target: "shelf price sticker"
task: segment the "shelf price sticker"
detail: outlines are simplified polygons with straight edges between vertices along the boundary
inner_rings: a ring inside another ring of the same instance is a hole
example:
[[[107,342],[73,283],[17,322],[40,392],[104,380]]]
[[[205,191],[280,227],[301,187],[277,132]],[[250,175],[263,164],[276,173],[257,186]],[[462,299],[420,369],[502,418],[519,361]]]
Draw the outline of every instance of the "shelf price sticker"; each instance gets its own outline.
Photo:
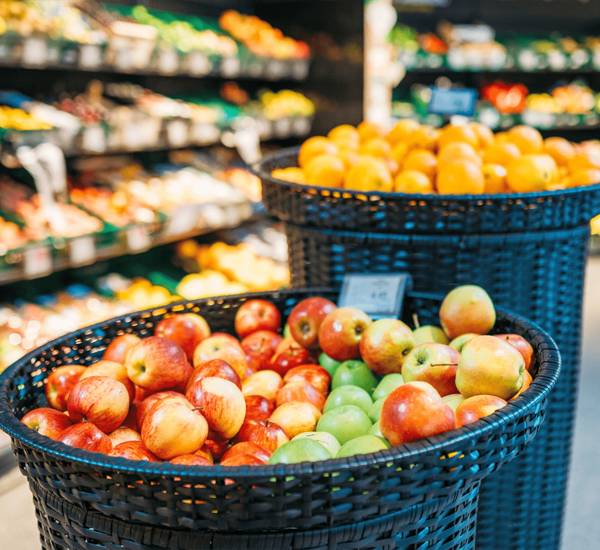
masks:
[[[450,115],[448,116],[456,115],[470,117],[474,115],[475,109],[475,105],[478,94],[477,90],[468,88],[456,89],[444,89],[435,87],[431,87],[431,99],[428,108],[429,114]]]
[[[221,133],[218,127],[213,124],[201,123],[195,123],[192,128],[192,139],[195,143],[202,144],[207,144],[214,143],[218,142]]]
[[[101,126],[90,126],[83,131],[82,138],[82,148],[87,151],[102,153],[106,148],[106,142],[104,130]]]
[[[82,236],[70,240],[69,246],[70,258],[72,265],[79,266],[93,264],[96,258],[96,253],[94,241],[94,236]]]
[[[205,75],[211,72],[212,68],[212,64],[207,56],[203,53],[199,51],[193,51],[188,55],[187,60],[187,69],[189,74],[196,76],[200,76]]]
[[[344,278],[337,307],[354,307],[366,313],[374,319],[383,318],[400,318],[405,293],[412,288],[412,276],[406,272],[396,274],[347,274]]]
[[[188,125],[183,120],[179,119],[175,119],[170,122],[167,127],[167,136],[169,144],[174,147],[179,147],[185,145],[189,140],[189,136]]]
[[[127,247],[129,251],[135,253],[144,251],[150,248],[151,244],[151,240],[147,228],[141,225],[137,225],[127,229],[126,234]]]
[[[37,37],[30,37],[25,40],[22,53],[22,62],[24,65],[35,66],[43,66],[47,64],[48,60],[48,48],[45,39]]]
[[[240,60],[236,57],[227,57],[222,59],[220,70],[222,76],[229,78],[237,76],[240,74]]]
[[[165,50],[160,50],[158,58],[158,70],[161,74],[165,74],[170,75],[176,73],[179,67],[179,59],[177,53],[174,49],[169,49]]]
[[[24,260],[23,267],[25,278],[30,279],[47,275],[53,272],[52,260],[50,246],[47,245],[28,247],[24,252]]]
[[[268,61],[265,71],[265,77],[270,80],[277,80],[286,76],[288,72],[288,68],[284,62],[280,60],[275,59]]]
[[[102,51],[100,46],[92,44],[81,44],[79,51],[79,67],[82,69],[97,69],[101,66],[102,62]]]
[[[168,238],[188,234],[195,230],[199,220],[199,209],[197,204],[186,204],[178,207],[169,218],[164,231],[165,236]]]

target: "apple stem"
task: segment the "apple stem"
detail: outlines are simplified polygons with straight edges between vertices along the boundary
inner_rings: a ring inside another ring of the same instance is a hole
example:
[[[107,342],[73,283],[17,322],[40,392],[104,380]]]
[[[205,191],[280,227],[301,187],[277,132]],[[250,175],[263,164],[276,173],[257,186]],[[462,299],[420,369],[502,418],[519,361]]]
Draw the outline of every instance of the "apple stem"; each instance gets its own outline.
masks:
[[[442,363],[440,364],[431,364],[431,367],[446,366],[457,366],[458,364],[459,363],[453,364],[455,363]]]
[[[413,315],[413,321],[416,329],[420,328],[420,324],[418,319],[418,315],[415,313]]]

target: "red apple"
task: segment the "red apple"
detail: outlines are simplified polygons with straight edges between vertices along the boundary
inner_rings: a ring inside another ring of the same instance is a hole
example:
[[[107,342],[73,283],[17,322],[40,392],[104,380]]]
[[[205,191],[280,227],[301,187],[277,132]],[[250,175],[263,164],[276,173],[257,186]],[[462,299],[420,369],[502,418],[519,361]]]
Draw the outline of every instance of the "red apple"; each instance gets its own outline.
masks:
[[[283,378],[284,384],[290,383],[295,381],[304,380],[308,382],[318,390],[322,394],[327,397],[331,380],[331,376],[327,370],[320,366],[315,364],[309,364],[305,365],[301,365],[293,368],[288,371]]]
[[[322,416],[321,411],[311,403],[301,402],[288,402],[277,408],[268,420],[278,425],[283,429],[290,440],[301,433],[315,430],[318,421]]]
[[[244,396],[238,387],[228,380],[214,377],[200,379],[191,386],[186,393],[186,397],[193,406],[199,409],[208,422],[209,428],[218,434],[221,439],[228,440],[235,436],[243,423],[246,411]]]
[[[519,397],[531,384],[533,380],[531,374],[526,370],[524,374],[524,379],[523,384],[521,388],[518,393],[513,396],[509,401],[513,401]]]
[[[325,354],[335,360],[341,362],[359,357],[359,348],[360,342],[365,331],[372,322],[371,318],[363,312],[354,308],[338,308],[327,315],[323,320],[320,327],[318,336],[319,344]]]
[[[173,387],[168,389],[175,391],[179,393],[185,394],[186,388],[187,390],[189,380],[194,373],[195,369],[188,363],[186,367],[186,371],[184,376],[180,383]]]
[[[401,373],[405,358],[416,344],[412,330],[400,320],[392,319],[380,319],[369,325],[365,330],[359,346],[360,353],[366,365],[373,371],[382,376],[394,373]]]
[[[211,333],[208,324],[203,317],[193,313],[187,313],[185,314],[178,314],[162,320],[156,325],[155,332],[155,336],[167,338],[172,340],[178,344],[184,351],[189,362],[193,360],[194,351],[198,344],[210,336]]]
[[[112,444],[110,438],[101,431],[93,424],[87,422],[83,422],[67,427],[55,440],[70,446],[93,452],[108,454],[112,448]]]
[[[255,457],[262,461],[263,464],[267,464],[272,453],[272,452],[260,445],[255,443],[246,441],[234,445],[222,456],[221,464],[229,459],[238,455],[247,455]]]
[[[153,462],[161,462],[161,460],[157,457],[146,447],[142,440],[138,441],[127,441],[119,444],[110,451],[109,456],[118,457],[134,460],[141,460]]]
[[[490,415],[497,410],[507,405],[506,401],[498,397],[487,395],[478,395],[467,399],[458,405],[456,412],[456,427],[460,428],[465,425],[472,423],[482,418]]]
[[[288,324],[292,337],[303,347],[310,350],[315,350],[319,349],[319,345],[318,336],[320,327],[326,316],[338,307],[330,301],[320,297],[312,297],[302,301],[295,306],[288,318]]]
[[[226,459],[221,461],[220,464],[222,466],[231,466],[254,465],[265,465],[265,462],[258,457],[246,454],[239,453]],[[232,484],[235,482],[230,479],[226,479],[225,482],[226,485]]]
[[[244,379],[249,377],[253,375],[254,374],[256,374],[257,370],[253,369],[248,363],[248,366],[247,366]],[[246,356],[247,361],[249,361],[248,356]]]
[[[290,370],[295,367],[305,364],[311,363],[313,359],[310,352],[302,347],[290,337],[283,340],[278,347],[270,362],[269,369],[276,372],[283,377]]]
[[[21,421],[30,428],[45,436],[55,439],[67,428],[73,424],[70,418],[62,412],[49,408],[38,408],[31,411],[24,416]]]
[[[207,362],[195,369],[187,384],[186,391],[196,382],[202,378],[215,377],[227,380],[233,383],[241,390],[242,386],[240,377],[238,375],[227,362],[220,359],[215,359]]]
[[[458,393],[455,381],[457,367],[460,357],[460,353],[447,345],[432,342],[428,342],[417,346],[411,350],[404,360],[402,371],[402,377],[405,382],[413,382],[418,381],[430,383],[442,397]]]
[[[206,441],[205,444],[197,451],[194,454],[209,461],[212,465],[214,463],[214,459],[212,454],[209,448],[206,444]]]
[[[243,338],[254,332],[261,330],[267,330],[275,332],[280,328],[281,322],[281,316],[279,311],[274,304],[264,300],[254,299],[244,303],[238,310],[235,317],[235,329],[240,338]]]
[[[224,454],[230,446],[229,441],[219,441],[211,440],[207,439],[203,448],[206,447],[210,452],[212,456],[215,461],[219,461]]]
[[[183,465],[198,466],[213,466],[212,462],[196,454],[184,454],[186,455],[181,455],[170,460],[170,463]]]
[[[203,446],[208,434],[208,424],[203,415],[190,403],[184,398],[176,396],[170,396],[158,401],[147,414],[144,420],[141,433],[143,441],[150,451],[160,458],[168,460],[180,455],[193,453]]]
[[[456,288],[449,292],[442,302],[439,313],[442,328],[450,340],[467,333],[486,334],[494,327],[496,315],[493,303],[489,296],[483,288],[473,285],[464,285]]]
[[[125,364],[126,357],[128,353],[140,340],[138,336],[131,334],[124,334],[117,337],[109,344],[104,353],[102,359],[106,361],[110,361],[119,363],[123,365]]]
[[[137,406],[136,419],[138,428],[142,426],[146,415],[153,406],[160,400],[170,396],[175,396],[179,397],[184,398],[184,395],[180,393],[170,390],[166,390],[168,391],[158,392],[153,394],[148,397],[141,403]]]
[[[134,384],[135,390],[134,403],[140,403],[155,392],[148,390],[142,388]]]
[[[133,402],[135,395],[135,386],[128,377],[127,370],[122,364],[116,362],[103,360],[89,366],[81,375],[80,380],[82,380],[94,376],[106,376],[114,379],[122,383],[126,388],[131,402]]]
[[[500,334],[495,336],[502,339],[506,341],[515,347],[521,354],[525,362],[525,368],[529,370],[532,360],[534,351],[533,348],[526,339],[519,335],[515,334]]]
[[[45,391],[48,404],[53,408],[63,412],[67,410],[67,404],[68,396],[73,386],[78,382],[80,377],[86,369],[86,367],[75,365],[67,365],[56,368],[49,376],[46,382]]]
[[[89,422],[105,433],[109,433],[121,426],[129,412],[129,395],[124,385],[113,378],[102,376],[94,376],[79,381],[73,388],[70,393],[67,405],[69,416],[74,423],[83,422]]]
[[[246,420],[242,426],[235,439],[235,443],[250,442],[260,445],[272,453],[278,448],[290,440],[283,428],[272,422],[259,420]]]
[[[247,336],[242,340],[241,345],[246,355],[250,367],[256,371],[269,368],[270,361],[282,340],[281,336],[274,332],[266,330],[260,330]]]
[[[235,343],[239,343],[238,339],[234,336],[227,333],[221,332],[216,332],[211,334],[212,337],[215,337],[224,338],[230,341]]]
[[[147,390],[158,391],[169,389],[178,385],[184,381],[189,373],[189,366],[184,352],[180,346],[171,340],[154,336],[143,339],[131,349],[127,356],[126,365],[129,378],[137,385]]]
[[[126,428],[121,427],[108,434],[109,438],[110,438],[113,445],[113,448],[122,443],[130,441],[141,441],[142,439],[140,434],[136,431]]]
[[[244,379],[247,367],[248,366],[244,351],[239,343],[223,336],[217,336],[213,335],[202,342],[195,350],[193,364],[196,369],[207,362],[216,359],[220,359],[229,364],[242,380]]]
[[[275,409],[275,402],[261,395],[245,395],[244,397],[246,404],[246,412],[245,421],[250,420],[267,420]]]
[[[242,392],[244,396],[257,395],[261,395],[271,401],[275,401],[278,392],[283,386],[283,380],[279,374],[271,370],[262,370],[242,381]]]
[[[430,384],[423,382],[410,382],[397,387],[385,400],[380,413],[379,427],[382,435],[394,446],[398,446],[436,435],[455,428],[456,418],[454,411],[443,400],[437,392]]]
[[[124,428],[128,428],[134,431],[139,432],[139,427],[137,423],[137,404],[134,403],[130,405],[129,411],[127,416],[120,427]]]
[[[305,380],[299,380],[287,383],[277,392],[276,403],[278,407],[285,403],[294,401],[311,403],[317,407],[321,412],[325,404],[326,398],[311,384]]]

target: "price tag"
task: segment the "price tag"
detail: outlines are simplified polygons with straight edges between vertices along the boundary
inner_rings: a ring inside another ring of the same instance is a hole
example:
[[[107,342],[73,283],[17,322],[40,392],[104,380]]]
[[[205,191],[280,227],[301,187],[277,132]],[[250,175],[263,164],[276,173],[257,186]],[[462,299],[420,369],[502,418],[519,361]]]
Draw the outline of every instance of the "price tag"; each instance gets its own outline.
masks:
[[[538,56],[531,50],[527,49],[520,52],[518,56],[518,62],[521,67],[525,70],[533,70],[537,68],[538,64]]]
[[[28,279],[44,276],[52,273],[53,269],[50,247],[46,245],[41,246],[29,247],[24,252],[24,266],[23,266],[25,277]]]
[[[579,48],[572,52],[570,57],[571,63],[572,68],[579,68],[586,64],[589,60],[589,54],[584,50]]]
[[[69,245],[71,263],[75,266],[89,265],[95,261],[96,257],[95,245],[93,236],[85,236],[71,239]]]
[[[454,25],[451,32],[452,39],[460,42],[475,43],[484,43],[493,41],[495,37],[495,32],[490,26],[481,24],[473,25],[463,24],[465,25]]]
[[[278,119],[274,122],[274,128],[276,136],[280,138],[284,138],[291,135],[292,125],[290,121],[291,120],[286,117]]]
[[[125,146],[131,150],[139,149],[143,142],[143,137],[139,127],[134,124],[130,123],[124,129]]]
[[[184,145],[189,141],[189,136],[188,125],[182,119],[177,119],[170,122],[167,127],[167,138],[170,145],[174,147],[179,147]]]
[[[87,151],[96,152],[103,152],[106,148],[106,142],[104,130],[99,126],[92,126],[85,129],[82,136],[82,148]]]
[[[548,61],[551,68],[555,70],[560,70],[565,68],[567,63],[567,59],[565,55],[561,51],[557,50],[553,50],[548,53]]]
[[[46,42],[43,38],[33,37],[26,39],[23,47],[22,58],[22,62],[24,65],[37,66],[42,66],[46,64],[48,60],[48,50]]]
[[[473,116],[475,109],[475,104],[478,94],[477,90],[468,88],[460,89],[447,89],[431,87],[431,99],[428,108],[429,114],[452,115],[458,115],[470,117]]]
[[[221,132],[215,125],[202,123],[197,123],[193,125],[192,131],[193,141],[197,143],[202,144],[216,143],[219,139]]]
[[[171,49],[172,50],[161,50],[159,54],[158,61],[158,71],[163,74],[174,74],[178,69],[179,65],[179,61],[178,56],[176,51]]]
[[[287,71],[285,64],[279,60],[270,60],[267,64],[265,71],[265,77],[270,80],[277,80],[281,78],[286,75]]]
[[[211,72],[212,68],[212,64],[207,56],[203,53],[199,51],[194,51],[189,54],[187,60],[187,67],[189,74],[197,76],[205,75]]]
[[[128,248],[130,252],[140,252],[149,249],[151,245],[151,239],[145,226],[137,225],[128,229],[126,233],[127,248]]]
[[[220,70],[222,76],[229,78],[234,77],[239,75],[240,71],[240,60],[236,57],[228,57],[222,59]]]
[[[130,49],[122,47],[117,51],[116,56],[115,65],[118,70],[123,71],[127,71],[131,69],[132,63],[132,57]]]
[[[292,69],[292,78],[296,80],[304,80],[308,77],[309,71],[309,60],[297,60],[293,62]]]
[[[164,233],[168,237],[173,237],[187,234],[193,231],[196,227],[198,220],[198,204],[187,204],[178,207],[169,219],[166,225]]]
[[[102,63],[102,51],[100,46],[91,44],[81,44],[79,51],[79,67],[84,70],[95,69],[99,68]]]
[[[338,307],[353,307],[361,310],[374,318],[399,318],[402,310],[402,306],[405,293],[412,288],[412,276],[406,272],[396,274],[349,274],[345,275],[338,302]]]
[[[310,123],[310,119],[306,117],[299,117],[294,120],[292,125],[293,127],[293,131],[296,136],[302,136],[307,134],[310,130],[311,125]]]

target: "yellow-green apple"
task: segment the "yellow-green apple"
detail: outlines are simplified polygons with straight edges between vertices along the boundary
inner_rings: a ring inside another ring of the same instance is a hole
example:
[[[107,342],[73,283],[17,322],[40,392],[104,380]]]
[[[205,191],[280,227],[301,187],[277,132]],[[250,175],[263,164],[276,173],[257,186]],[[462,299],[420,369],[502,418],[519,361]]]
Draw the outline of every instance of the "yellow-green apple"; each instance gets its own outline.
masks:
[[[322,367],[332,376],[334,375],[337,369],[342,363],[333,359],[323,352],[319,355],[318,362],[321,367]]]
[[[136,420],[138,428],[142,426],[146,415],[156,402],[167,397],[171,396],[184,397],[181,393],[170,390],[166,390],[168,391],[159,392],[152,394],[143,401],[137,406],[136,415]]]
[[[238,455],[249,455],[258,458],[263,464],[267,464],[272,453],[273,452],[261,445],[254,442],[244,441],[233,445],[222,457],[221,462]]]
[[[327,397],[331,380],[331,375],[321,366],[314,364],[309,364],[305,365],[301,365],[293,368],[288,371],[283,378],[284,384],[301,380],[304,380],[308,382],[313,386],[323,395]]]
[[[433,386],[425,382],[410,382],[398,387],[387,397],[381,410],[379,424],[382,435],[394,446],[398,446],[436,435],[455,428],[456,420],[455,413],[443,400]]]
[[[431,342],[419,345],[412,349],[405,359],[402,370],[402,374],[404,382],[426,382],[432,385],[442,397],[453,394],[458,392],[455,382],[456,372],[461,353],[446,345]]]
[[[269,369],[275,371],[283,377],[293,368],[302,365],[312,363],[313,359],[310,352],[302,347],[290,337],[282,340],[275,352],[269,364]]]
[[[147,414],[144,420],[141,433],[143,442],[153,454],[164,460],[168,460],[183,454],[192,454],[203,446],[208,434],[208,423],[202,414],[190,403],[184,397],[170,396],[156,402]]]
[[[261,395],[245,395],[244,397],[246,404],[246,412],[245,421],[250,420],[268,420],[275,409],[275,402]]]
[[[102,376],[94,376],[79,381],[71,390],[67,404],[68,413],[70,418],[74,423],[89,422],[105,433],[109,433],[121,426],[129,411],[129,395],[124,385],[113,378]]]
[[[211,332],[208,324],[202,316],[192,313],[187,313],[183,314],[178,314],[160,321],[155,328],[155,336],[166,338],[174,341],[182,348],[186,355],[188,361],[192,363],[194,351],[198,344],[210,336]]]
[[[306,462],[313,462],[327,460],[333,458],[329,451],[320,443],[314,439],[304,438],[295,439],[285,444],[272,454],[269,460],[269,465],[280,464],[290,464]]]
[[[292,337],[303,347],[310,350],[315,350],[319,349],[318,335],[321,324],[325,317],[337,308],[335,304],[328,300],[321,297],[311,297],[302,301],[295,306],[289,315],[287,323]]]
[[[274,304],[264,300],[256,299],[245,302],[238,310],[234,319],[236,332],[241,339],[254,332],[261,330],[267,330],[277,332],[281,324],[281,316],[279,311]]]
[[[130,402],[133,402],[135,397],[135,387],[128,376],[127,369],[122,364],[111,361],[102,360],[91,365],[81,374],[80,380],[82,380],[94,376],[106,376],[114,379],[122,383],[126,388],[130,398]]]
[[[311,384],[305,380],[298,380],[296,381],[287,383],[281,388],[277,394],[276,401],[276,405],[280,406],[285,403],[295,401],[302,401],[314,404],[318,409],[322,411],[325,404],[326,398]]]
[[[366,411],[371,421],[374,423],[379,421],[381,410],[385,401],[388,396],[384,396],[379,399],[372,404],[370,408]]]
[[[466,398],[459,393],[454,393],[456,394],[452,394],[444,396],[443,399],[452,409],[455,413],[457,408]]]
[[[523,384],[521,388],[509,401],[513,401],[517,398],[530,386],[533,379],[532,378],[531,374],[526,370],[524,374],[524,379]]]
[[[441,325],[450,341],[460,335],[468,333],[486,334],[494,327],[496,315],[492,300],[483,288],[473,285],[466,285],[457,287],[448,293],[442,303],[439,313]]]
[[[57,368],[50,374],[46,383],[45,390],[46,398],[49,405],[53,408],[63,412],[67,410],[67,402],[69,394],[72,388],[78,381],[80,377],[87,368],[77,365],[66,365]]]
[[[240,429],[235,439],[235,443],[239,443],[247,441],[255,443],[264,447],[272,452],[285,443],[290,440],[282,427],[268,420],[264,421],[260,420],[246,420]]]
[[[477,395],[492,395],[507,400],[514,396],[520,389],[523,384],[525,368],[525,362],[518,350],[505,340],[491,336],[479,336],[469,341],[463,348],[456,373],[456,385],[459,392],[467,398]]]
[[[447,345],[449,341],[446,335],[442,329],[438,327],[430,325],[425,325],[417,328],[413,331],[413,335],[415,340],[415,345],[419,345],[425,343],[432,342],[439,343]]]
[[[229,441],[218,441],[207,439],[204,445],[210,452],[214,460],[219,461],[230,446]]]
[[[345,405],[326,412],[319,420],[316,431],[321,432],[326,432],[332,434],[342,446],[347,442],[360,436],[366,434],[373,424],[365,411],[354,405]]]
[[[373,435],[365,434],[345,443],[337,453],[336,458],[341,458],[358,455],[363,455],[388,449],[391,447],[390,443],[383,438]]]
[[[355,308],[338,308],[328,314],[323,320],[319,329],[318,341],[321,348],[329,357],[337,361],[345,361],[359,357],[359,347],[363,336],[367,328],[372,322],[371,318],[365,313]]]
[[[401,373],[404,360],[406,356],[415,345],[415,339],[411,329],[400,320],[392,319],[379,319],[367,327],[360,342],[360,354],[363,360],[370,369],[382,376],[392,373]]]
[[[261,395],[269,400],[274,401],[276,400],[277,394],[283,386],[283,381],[280,375],[274,371],[270,370],[262,370],[247,378],[242,381],[242,392],[244,396],[257,395]]]
[[[360,387],[370,394],[374,391],[378,383],[373,373],[366,364],[361,361],[355,360],[349,360],[342,363],[336,370],[333,376],[331,385],[332,389],[336,389],[342,386],[350,385]]]
[[[107,347],[103,355],[102,359],[106,361],[113,361],[124,365],[125,363],[128,352],[140,341],[139,337],[133,334],[124,334],[115,338]]]
[[[214,464],[214,459],[212,454],[205,441],[205,443],[199,450],[194,453],[193,454],[205,459],[211,463],[212,464]],[[185,456],[187,455],[183,455],[181,456]]]
[[[242,349],[244,350],[248,364],[254,371],[269,369],[270,361],[282,340],[280,335],[272,331],[264,330],[260,330],[245,337],[241,342]]]
[[[467,333],[456,337],[450,342],[449,346],[456,350],[460,353],[465,344],[472,339],[481,335],[474,333]]]
[[[201,378],[191,386],[186,393],[186,397],[190,403],[202,413],[208,423],[209,428],[215,432],[221,439],[228,440],[233,438],[238,432],[244,421],[246,410],[246,406],[243,394],[235,384],[225,379],[215,377]]]
[[[107,434],[111,440],[113,448],[122,443],[129,441],[141,441],[141,436],[138,432],[128,428],[121,427],[108,434]]]
[[[383,377],[373,392],[372,397],[373,401],[376,401],[383,397],[388,395],[397,387],[398,387],[404,383],[401,373],[393,373]]]
[[[72,425],[68,427],[56,437],[56,441],[61,442],[67,445],[89,451],[107,454],[112,450],[112,444],[110,438],[94,425],[88,422],[83,422]]]
[[[43,435],[55,439],[67,428],[73,424],[70,418],[62,412],[49,408],[37,408],[26,414],[21,420],[23,424]]]
[[[209,361],[216,359],[220,359],[228,363],[231,368],[237,373],[241,380],[245,378],[248,365],[244,351],[239,343],[227,335],[212,335],[199,344],[194,353],[193,365],[196,369]]]
[[[336,456],[341,446],[335,437],[335,436],[327,432],[305,432],[296,436],[293,440],[304,439],[310,439],[316,441],[320,443],[328,450],[332,457]]]
[[[474,422],[493,413],[497,410],[507,405],[506,400],[490,395],[477,395],[466,399],[456,408],[456,427],[459,428],[463,426]]]
[[[241,390],[242,386],[240,378],[236,372],[229,364],[221,359],[215,359],[206,362],[194,370],[186,385],[186,392],[192,384],[203,378],[215,377],[227,380],[233,383]]]
[[[367,433],[369,435],[375,435],[383,438],[383,436],[381,433],[379,425],[379,420],[372,425],[372,426]]]
[[[325,413],[345,405],[353,405],[357,406],[366,412],[370,409],[373,403],[373,402],[367,391],[359,387],[351,385],[344,385],[333,390],[328,397],[323,410]]]
[[[131,460],[139,460],[153,462],[161,462],[161,460],[157,457],[146,447],[142,440],[138,441],[129,441],[121,443],[113,448],[108,454],[113,457],[125,458]]]
[[[169,462],[175,464],[194,466],[212,466],[214,463],[207,459],[196,454],[188,454],[184,455],[181,455],[170,460]]]
[[[509,343],[519,351],[523,357],[525,364],[525,368],[529,370],[532,360],[534,351],[533,348],[526,339],[519,335],[515,334],[500,334],[494,336],[501,338]]]
[[[156,392],[173,388],[184,381],[189,373],[189,369],[187,359],[181,347],[170,339],[153,336],[143,339],[131,349],[127,355],[126,364],[128,375],[134,384],[148,390]]]
[[[282,427],[289,439],[293,439],[297,435],[303,432],[314,431],[318,421],[321,418],[322,414],[317,407],[310,403],[302,402],[288,402],[275,409],[269,420],[270,421]]]

